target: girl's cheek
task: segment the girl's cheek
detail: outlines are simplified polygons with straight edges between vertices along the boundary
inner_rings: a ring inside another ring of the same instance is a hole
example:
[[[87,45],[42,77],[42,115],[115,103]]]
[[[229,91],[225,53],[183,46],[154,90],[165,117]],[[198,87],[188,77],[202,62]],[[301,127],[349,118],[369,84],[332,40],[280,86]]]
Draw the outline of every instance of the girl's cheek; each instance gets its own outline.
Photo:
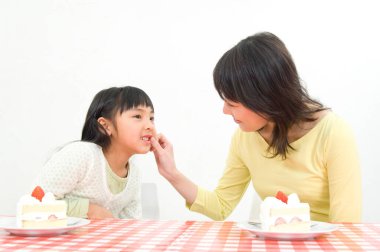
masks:
[[[152,136],[157,139],[157,131],[154,125],[152,132]]]

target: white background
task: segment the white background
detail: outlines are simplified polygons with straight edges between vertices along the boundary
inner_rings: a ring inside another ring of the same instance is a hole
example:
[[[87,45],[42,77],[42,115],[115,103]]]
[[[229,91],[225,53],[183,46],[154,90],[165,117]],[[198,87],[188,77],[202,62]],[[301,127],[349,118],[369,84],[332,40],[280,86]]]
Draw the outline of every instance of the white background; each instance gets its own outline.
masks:
[[[79,138],[87,109],[94,95],[102,89],[112,86],[133,85],[145,89],[155,104],[157,129],[168,136],[174,144],[178,168],[201,186],[212,189],[222,173],[231,135],[236,127],[231,118],[222,114],[222,102],[213,87],[212,70],[223,53],[244,38],[260,31],[271,31],[283,40],[292,54],[300,74],[310,93],[348,121],[355,131],[361,155],[364,209],[363,220],[367,222],[378,222],[380,209],[378,194],[380,181],[379,113],[380,55],[379,4],[375,1],[259,1],[237,0],[148,1],[42,0],[37,1],[1,0],[0,8],[0,214],[15,214],[16,200],[28,191],[33,180],[48,156],[57,146]],[[161,219],[208,219],[198,214],[189,212],[178,194],[157,172],[152,154],[137,157],[143,173],[143,181],[157,183]],[[228,220],[247,220],[253,191],[249,189],[242,201]]]

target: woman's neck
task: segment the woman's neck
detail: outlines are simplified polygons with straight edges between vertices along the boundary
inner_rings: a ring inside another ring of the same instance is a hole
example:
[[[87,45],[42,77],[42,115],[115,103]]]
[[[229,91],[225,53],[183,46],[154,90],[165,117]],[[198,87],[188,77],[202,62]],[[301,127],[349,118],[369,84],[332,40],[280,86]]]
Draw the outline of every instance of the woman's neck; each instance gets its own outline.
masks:
[[[296,124],[294,124],[289,128],[288,135],[288,142],[291,143],[301,138],[305,135],[318,124],[318,122],[330,111],[328,110],[322,110],[324,111],[317,112],[313,115],[316,120],[309,122],[300,122]],[[264,138],[264,139],[269,145],[272,141],[272,134],[276,123],[268,121],[268,123],[263,128],[258,131],[260,135]]]
[[[304,136],[317,125],[320,121],[329,111],[330,110],[323,110],[318,112],[314,113],[313,118],[314,116],[315,120],[310,122],[306,121],[295,124],[289,129],[288,135],[288,139],[289,143],[291,143],[303,137]]]
[[[275,126],[275,123],[270,121],[268,121],[266,125],[258,131],[258,132],[269,145],[272,141],[272,136],[273,130]]]
[[[128,164],[129,158],[133,155],[120,151],[121,150],[114,148],[111,144],[107,149],[103,149],[103,153],[111,169],[114,173],[120,177],[126,177],[128,174]]]

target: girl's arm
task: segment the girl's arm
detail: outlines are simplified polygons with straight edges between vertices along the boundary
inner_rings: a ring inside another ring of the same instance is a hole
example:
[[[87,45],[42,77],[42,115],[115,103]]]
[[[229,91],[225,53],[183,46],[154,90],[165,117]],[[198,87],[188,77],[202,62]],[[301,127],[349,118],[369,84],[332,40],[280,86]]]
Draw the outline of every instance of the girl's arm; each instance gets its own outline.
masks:
[[[113,214],[110,211],[103,207],[99,205],[92,203],[90,203],[88,208],[87,217],[89,219],[101,219],[110,218],[114,218]]]
[[[67,215],[69,216],[83,218],[87,218],[87,214],[89,209],[89,200],[85,198],[64,198],[65,201],[67,205]]]
[[[87,217],[91,219],[107,218],[112,217],[112,214],[106,209],[98,205],[91,204],[87,198],[71,197],[67,197],[84,178],[90,164],[94,158],[94,153],[86,146],[79,142],[75,142],[65,146],[54,154],[44,166],[43,169],[38,178],[36,184],[41,186],[45,191],[52,192],[57,198],[66,200],[68,204],[68,215],[70,216]]]
[[[142,216],[142,212],[141,201],[139,198],[138,200],[134,199],[135,200],[130,201],[128,205],[129,206],[124,207],[121,212],[120,212],[118,217],[122,219],[140,219]]]
[[[151,140],[152,148],[157,163],[158,169],[160,174],[169,181],[172,185],[181,195],[186,201],[186,203],[191,205],[195,201],[197,194],[197,185],[196,185],[180,172],[177,169],[175,164],[172,144],[168,141],[166,137],[162,135],[158,135],[157,139],[152,137]]]
[[[67,215],[69,216],[82,218],[95,219],[113,218],[113,216],[111,212],[103,207],[99,205],[92,203],[89,202],[89,199],[76,197],[77,198],[64,198],[65,201],[67,205]]]

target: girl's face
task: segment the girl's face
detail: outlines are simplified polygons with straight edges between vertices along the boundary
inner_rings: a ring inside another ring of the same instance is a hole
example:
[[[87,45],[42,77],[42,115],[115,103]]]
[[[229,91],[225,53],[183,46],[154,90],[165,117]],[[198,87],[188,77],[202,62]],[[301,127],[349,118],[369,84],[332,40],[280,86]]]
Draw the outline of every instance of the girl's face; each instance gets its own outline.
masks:
[[[151,143],[150,141],[151,137],[156,135],[154,121],[154,114],[151,107],[139,106],[125,111],[121,114],[117,112],[114,120],[114,124],[112,128],[111,141],[111,145],[113,145],[122,148],[123,150],[132,154],[144,154],[148,152],[151,148]]]
[[[224,101],[223,113],[232,116],[234,120],[239,126],[243,131],[249,132],[258,131],[262,129],[268,124],[268,120],[249,109],[244,106],[240,103],[230,101],[226,99]]]

